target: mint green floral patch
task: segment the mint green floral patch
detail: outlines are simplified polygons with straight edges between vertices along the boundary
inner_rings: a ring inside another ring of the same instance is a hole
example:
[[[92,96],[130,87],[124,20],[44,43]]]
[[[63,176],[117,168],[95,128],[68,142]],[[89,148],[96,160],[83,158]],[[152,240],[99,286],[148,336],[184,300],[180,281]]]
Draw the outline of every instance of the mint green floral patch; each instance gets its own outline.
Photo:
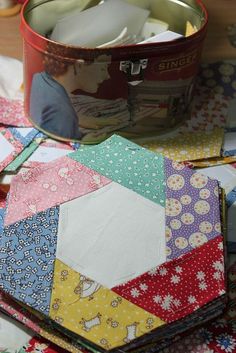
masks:
[[[83,164],[127,188],[131,189],[139,194],[164,207],[165,207],[165,184],[164,163],[164,159],[162,155],[151,152],[142,147],[119,136],[114,135],[104,142],[96,146],[82,147],[77,151],[68,155],[71,158]]]
[[[5,172],[9,172],[17,170],[31,155],[38,147],[39,145],[40,144],[35,141],[33,141],[7,166],[4,170]]]

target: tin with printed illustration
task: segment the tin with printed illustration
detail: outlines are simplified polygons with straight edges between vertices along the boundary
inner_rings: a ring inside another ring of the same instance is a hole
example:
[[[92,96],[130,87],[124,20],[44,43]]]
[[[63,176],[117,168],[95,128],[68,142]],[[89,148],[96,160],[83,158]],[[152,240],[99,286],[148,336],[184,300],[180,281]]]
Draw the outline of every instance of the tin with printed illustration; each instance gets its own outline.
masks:
[[[61,0],[28,0],[23,6],[21,16],[21,30],[24,40],[24,65],[25,111],[27,116],[38,129],[59,140],[78,140],[84,143],[98,143],[114,133],[118,133],[128,138],[135,139],[158,135],[171,130],[190,117],[195,81],[198,70],[204,38],[206,34],[208,17],[206,9],[200,0],[148,0],[143,2],[150,12],[152,18],[157,18],[162,21],[169,22],[169,30],[182,34],[181,38],[167,42],[136,44],[95,48],[90,48],[65,44],[49,39],[50,34],[59,16]],[[66,8],[62,9],[63,15],[77,6],[83,6],[83,11],[89,6],[96,6],[100,1],[76,0],[67,0]],[[129,3],[139,5],[139,0],[123,0]]]

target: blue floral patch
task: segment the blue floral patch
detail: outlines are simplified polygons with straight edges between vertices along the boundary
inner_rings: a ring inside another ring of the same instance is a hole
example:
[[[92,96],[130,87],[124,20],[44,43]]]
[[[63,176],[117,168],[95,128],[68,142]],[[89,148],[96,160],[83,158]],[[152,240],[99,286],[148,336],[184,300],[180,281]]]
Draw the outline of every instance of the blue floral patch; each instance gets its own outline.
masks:
[[[5,291],[15,298],[23,302],[37,310],[47,314],[49,313],[49,309],[53,276],[53,271],[55,258],[57,237],[59,213],[59,207],[54,207],[8,226],[4,228],[0,245],[0,287]]]
[[[233,336],[226,333],[223,333],[216,337],[217,345],[217,346],[221,348],[221,350],[227,352],[227,353],[231,353],[235,352],[236,345],[236,341]]]
[[[4,208],[0,208],[0,237],[1,239],[2,230],[3,232],[4,217],[5,209]]]

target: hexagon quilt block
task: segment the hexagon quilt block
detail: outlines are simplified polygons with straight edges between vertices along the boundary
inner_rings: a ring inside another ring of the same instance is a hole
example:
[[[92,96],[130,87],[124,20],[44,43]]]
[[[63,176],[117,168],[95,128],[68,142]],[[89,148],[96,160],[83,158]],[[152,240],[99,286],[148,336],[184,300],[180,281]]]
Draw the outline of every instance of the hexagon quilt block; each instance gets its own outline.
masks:
[[[73,342],[78,342],[89,351],[127,351],[141,350],[146,353],[156,352],[162,341],[211,318],[220,313],[225,305],[225,289],[224,256],[222,229],[222,196],[218,182],[164,157],[115,135],[99,145],[90,147],[82,147],[76,152],[18,175],[13,179],[8,197],[0,241],[1,263],[1,288],[18,300],[42,313],[58,327],[63,327]]]

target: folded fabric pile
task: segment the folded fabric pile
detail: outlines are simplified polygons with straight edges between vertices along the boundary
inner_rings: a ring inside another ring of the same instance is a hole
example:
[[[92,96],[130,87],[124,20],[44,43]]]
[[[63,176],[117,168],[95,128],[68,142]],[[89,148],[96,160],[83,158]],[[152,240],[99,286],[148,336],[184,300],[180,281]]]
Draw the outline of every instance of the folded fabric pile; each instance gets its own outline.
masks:
[[[169,145],[162,140],[160,147],[163,154],[159,154],[150,141],[143,142],[156,153],[116,135],[96,146],[79,146],[79,144],[56,142],[34,129],[24,116],[22,98],[19,87],[15,86],[9,91],[9,82],[1,92],[0,125],[0,168],[0,277],[1,289],[0,310],[32,330],[33,343],[22,348],[22,352],[30,352],[33,345],[51,345],[40,340],[45,339],[70,352],[160,352],[189,332],[222,314],[226,304],[225,244],[226,212],[233,210],[228,226],[234,239],[235,226],[233,222],[236,209],[234,165],[195,170],[193,161],[200,167],[236,159],[235,156],[221,157],[221,150],[226,128],[228,106],[234,98],[214,93],[205,88],[198,92],[191,121],[180,128],[177,138],[168,137]],[[102,102],[110,113],[112,108],[109,102]],[[170,148],[170,141],[178,143],[178,149]],[[198,150],[194,149],[190,137],[195,139]],[[224,200],[224,192],[219,185],[226,191],[227,210]],[[231,241],[229,250],[234,251],[234,245]],[[52,351],[58,352],[53,345]],[[117,100],[117,110],[120,104]]]
[[[230,259],[234,264],[230,266],[227,272],[228,282],[228,298],[227,309],[222,316],[212,322],[212,323],[205,325],[199,329],[194,330],[191,334],[185,337],[176,336],[172,344],[160,352],[165,353],[211,353],[218,352],[216,353],[234,352],[236,348],[236,331],[235,333],[236,321],[235,282],[236,268],[235,257],[230,256]],[[14,320],[1,314],[0,319],[2,329],[0,333],[1,350],[10,353],[26,353],[30,352],[51,353],[66,353],[66,350],[38,336],[35,336],[33,332],[28,329],[25,329],[23,325],[16,324]]]

